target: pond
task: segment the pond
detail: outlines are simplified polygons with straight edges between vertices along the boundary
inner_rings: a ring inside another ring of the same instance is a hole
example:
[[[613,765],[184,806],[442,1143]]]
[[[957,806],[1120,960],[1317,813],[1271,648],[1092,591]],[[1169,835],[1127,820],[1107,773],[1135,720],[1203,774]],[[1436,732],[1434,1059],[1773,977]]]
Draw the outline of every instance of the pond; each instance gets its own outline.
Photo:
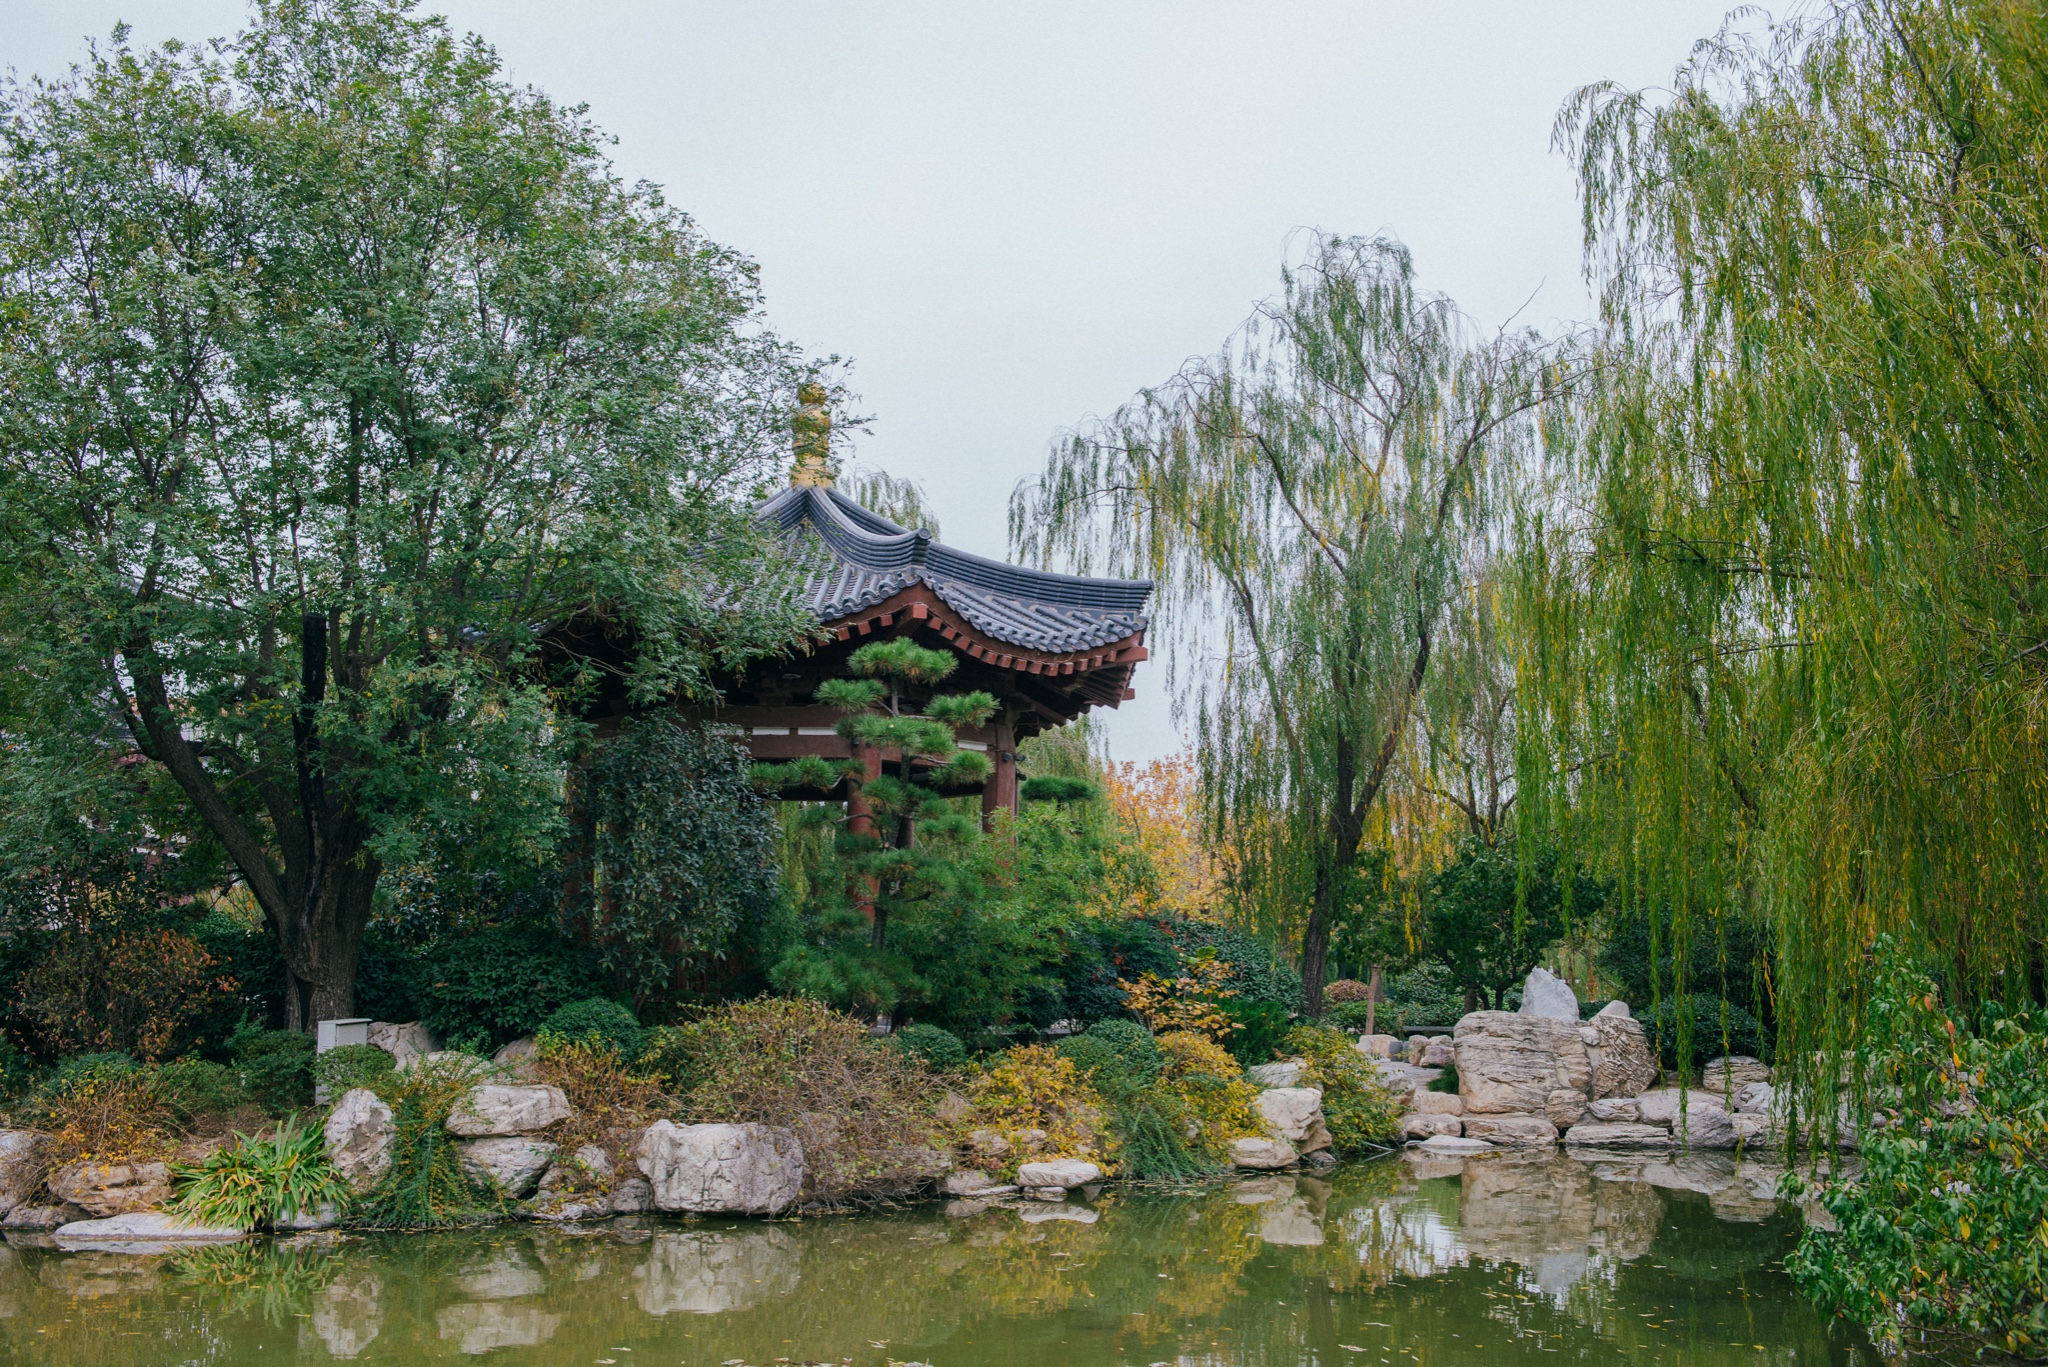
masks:
[[[917,1361],[947,1367],[1359,1364],[1365,1367],[1565,1361],[1682,1364],[1877,1363],[1861,1336],[1828,1322],[1795,1291],[1779,1262],[1799,1236],[1799,1214],[1771,1199],[1775,1170],[1727,1155],[1590,1161],[1546,1154],[1435,1161],[1413,1153],[1316,1176],[1259,1176],[1176,1193],[1110,1188],[1062,1204],[957,1202],[878,1214],[783,1222],[644,1220],[563,1229],[519,1225],[428,1236],[305,1235],[162,1256],[60,1251],[44,1236],[12,1240],[0,1253],[0,1358],[16,1364],[408,1362],[482,1355],[502,1364],[688,1364]]]

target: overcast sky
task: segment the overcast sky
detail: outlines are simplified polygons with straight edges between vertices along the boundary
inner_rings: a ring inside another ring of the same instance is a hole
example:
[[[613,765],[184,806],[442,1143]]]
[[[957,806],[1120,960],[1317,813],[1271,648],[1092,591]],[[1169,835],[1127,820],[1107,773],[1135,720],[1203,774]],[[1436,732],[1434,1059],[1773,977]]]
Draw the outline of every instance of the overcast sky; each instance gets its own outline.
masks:
[[[1402,0],[1020,4],[642,0],[463,0],[430,8],[496,44],[513,78],[592,108],[625,176],[656,181],[714,237],[760,261],[772,324],[814,353],[844,353],[874,425],[857,456],[925,486],[950,544],[1003,555],[1007,497],[1059,429],[1113,407],[1219,341],[1277,286],[1278,263],[1295,228],[1397,235],[1412,248],[1422,285],[1448,293],[1482,326],[1514,315],[1542,327],[1588,315],[1572,174],[1549,144],[1555,112],[1574,87],[1600,80],[1655,87],[1720,21],[1728,0]],[[0,61],[22,74],[55,75],[123,18],[144,42],[225,35],[243,22],[240,0],[0,0]],[[1138,698],[1106,721],[1117,756],[1143,759],[1177,747],[1159,670],[1138,671]]]

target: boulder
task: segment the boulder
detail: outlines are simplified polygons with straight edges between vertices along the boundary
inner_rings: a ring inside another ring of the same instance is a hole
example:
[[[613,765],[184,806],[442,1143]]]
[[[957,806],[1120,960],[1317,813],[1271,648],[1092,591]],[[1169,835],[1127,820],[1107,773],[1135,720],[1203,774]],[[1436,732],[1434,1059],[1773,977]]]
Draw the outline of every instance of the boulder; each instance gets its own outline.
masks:
[[[1443,1075],[1440,1069],[1415,1067],[1404,1062],[1390,1059],[1374,1059],[1373,1064],[1382,1081],[1406,1109],[1411,1109],[1409,1098],[1422,1091]]]
[[[983,1128],[972,1131],[967,1137],[968,1146],[976,1156],[986,1159],[1001,1159],[1013,1152],[1013,1144],[996,1130]]]
[[[1468,1112],[1462,1119],[1463,1137],[1484,1140],[1503,1147],[1536,1148],[1553,1146],[1557,1142],[1559,1127],[1546,1116],[1539,1114],[1493,1114],[1475,1115]]]
[[[1611,1014],[1606,1009],[1595,1016],[1584,1029],[1593,1036],[1589,1046],[1589,1056],[1592,1072],[1590,1096],[1594,1099],[1634,1097],[1654,1085],[1659,1073],[1656,1059],[1641,1025],[1625,1013],[1625,1003],[1612,1003],[1623,1006],[1624,1014]]]
[[[12,1230],[47,1230],[90,1217],[90,1213],[83,1208],[69,1203],[47,1204],[22,1203],[10,1210],[4,1220],[0,1220],[0,1228]]]
[[[346,1093],[329,1114],[324,1127],[326,1155],[338,1174],[359,1194],[373,1188],[389,1169],[391,1148],[396,1133],[391,1108],[368,1089],[357,1088]]]
[[[1422,1114],[1459,1116],[1464,1112],[1463,1099],[1458,1094],[1424,1090],[1415,1094],[1413,1110]]]
[[[1608,1124],[1621,1123],[1630,1124],[1642,1122],[1640,1103],[1632,1096],[1624,1098],[1604,1098],[1593,1101],[1587,1109],[1587,1114],[1593,1122]]]
[[[1757,1059],[1746,1056],[1726,1056],[1708,1061],[1702,1069],[1701,1088],[1721,1095],[1750,1083],[1769,1083],[1772,1079],[1771,1069]]]
[[[522,1081],[530,1079],[533,1068],[539,1057],[538,1041],[529,1036],[513,1040],[502,1047],[493,1055],[492,1062],[509,1076]]]
[[[42,1184],[42,1166],[39,1160],[41,1136],[29,1130],[0,1130],[0,1216],[31,1199]]]
[[[445,1126],[451,1134],[472,1138],[533,1134],[571,1115],[570,1108],[562,1089],[551,1086],[487,1084],[474,1088],[449,1114]]]
[[[1403,1054],[1401,1043],[1396,1037],[1390,1034],[1367,1034],[1360,1036],[1355,1047],[1361,1052],[1376,1058],[1393,1059]]]
[[[1288,1141],[1270,1138],[1247,1138],[1234,1139],[1231,1144],[1231,1161],[1236,1167],[1253,1170],[1275,1170],[1293,1165],[1299,1157]]]
[[[673,1212],[775,1214],[797,1201],[806,1171],[802,1145],[793,1132],[754,1124],[709,1124],[678,1126],[664,1119],[646,1129],[636,1152],[637,1164],[652,1185],[655,1206]]]
[[[1568,1146],[1591,1147],[1647,1148],[1668,1149],[1673,1141],[1669,1131],[1654,1125],[1618,1122],[1614,1123],[1582,1123],[1569,1128],[1564,1135],[1564,1141]]]
[[[1608,1003],[1597,1012],[1593,1019],[1597,1020],[1602,1017],[1617,1017],[1625,1019],[1632,1018],[1632,1012],[1627,1002],[1623,1000],[1617,999]]]
[[[236,1227],[202,1225],[163,1212],[149,1211],[67,1223],[54,1232],[59,1248],[70,1250],[88,1249],[114,1251],[131,1251],[123,1246],[203,1242],[226,1242],[242,1239],[248,1231]],[[153,1251],[150,1247],[135,1251]]]
[[[1305,1070],[1305,1064],[1299,1060],[1285,1060],[1257,1065],[1244,1070],[1244,1080],[1257,1088],[1291,1088],[1296,1086]]]
[[[616,1184],[607,1202],[608,1210],[614,1214],[636,1214],[645,1212],[653,1208],[653,1195],[651,1183],[642,1177],[627,1177]]]
[[[50,1193],[99,1217],[111,1217],[154,1208],[168,1199],[171,1193],[170,1171],[164,1162],[78,1162],[56,1169],[45,1181]]]
[[[1428,1154],[1459,1156],[1488,1152],[1496,1147],[1490,1142],[1476,1138],[1439,1135],[1418,1142],[1414,1147]]]
[[[954,1172],[945,1178],[942,1184],[942,1192],[947,1196],[962,1197],[973,1195],[1002,1186],[1000,1182],[982,1170],[969,1169]]]
[[[1401,1117],[1400,1126],[1404,1136],[1413,1139],[1422,1139],[1437,1135],[1461,1135],[1463,1127],[1459,1116],[1444,1114],[1432,1114],[1416,1112]]]
[[[1561,1130],[1577,1123],[1582,1119],[1589,1103],[1584,1092],[1570,1088],[1559,1088],[1551,1091],[1547,1097],[1543,1113],[1555,1126]]]
[[[1719,1107],[1701,1108],[1688,1108],[1682,1124],[1674,1123],[1671,1132],[1675,1143],[1694,1149],[1722,1149],[1735,1147],[1739,1138],[1734,1116]]]
[[[1576,1021],[1496,1011],[1469,1012],[1456,1027],[1456,1065],[1465,1115],[1486,1114],[1545,1115],[1553,1122],[1575,1123],[1589,1098],[1587,1092],[1591,1079],[1591,1060]]]
[[[1641,1122],[1669,1129],[1675,1127],[1681,1108],[1681,1091],[1677,1088],[1666,1088],[1644,1093],[1635,1098]],[[1684,1108],[1689,1115],[1696,1116],[1702,1110],[1723,1110],[1719,1097],[1693,1089],[1682,1094]]]
[[[1322,1090],[1311,1087],[1268,1088],[1259,1094],[1256,1105],[1264,1125],[1270,1136],[1286,1140],[1300,1153],[1329,1148],[1332,1142],[1321,1111]]]
[[[559,1148],[553,1143],[528,1138],[499,1136],[467,1140],[457,1146],[461,1168],[474,1180],[491,1184],[504,1196],[522,1198],[532,1193],[556,1156]]]
[[[971,1102],[959,1092],[949,1090],[935,1109],[935,1116],[943,1124],[949,1127],[956,1126],[962,1122],[972,1113],[973,1107]]]
[[[368,1028],[368,1042],[384,1050],[392,1055],[398,1067],[402,1068],[434,1052],[437,1046],[424,1026],[417,1022],[398,1024],[374,1021]]]
[[[1438,1069],[1456,1065],[1455,1039],[1448,1036],[1426,1037],[1417,1064],[1422,1067]]]
[[[1519,1014],[1566,1021],[1576,1024],[1580,1019],[1578,1001],[1572,986],[1540,966],[1532,968],[1525,981]]]
[[[1772,1111],[1775,1101],[1775,1091],[1773,1085],[1767,1082],[1750,1082],[1738,1088],[1735,1093],[1735,1111],[1744,1114],[1767,1115]]]
[[[1769,1115],[1744,1112],[1730,1113],[1729,1118],[1737,1140],[1746,1145],[1755,1145],[1771,1141],[1778,1133]]]
[[[1072,1159],[1054,1159],[1021,1164],[1018,1170],[1017,1185],[1027,1188],[1056,1188],[1062,1191],[1102,1180],[1102,1170],[1093,1163]]]

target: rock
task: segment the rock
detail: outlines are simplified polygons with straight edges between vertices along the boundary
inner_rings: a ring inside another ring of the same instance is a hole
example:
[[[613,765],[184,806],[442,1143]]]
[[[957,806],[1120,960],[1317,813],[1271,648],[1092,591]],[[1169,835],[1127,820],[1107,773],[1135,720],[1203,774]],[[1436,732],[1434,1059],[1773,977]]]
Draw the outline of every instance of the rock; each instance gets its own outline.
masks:
[[[1564,1141],[1568,1146],[1595,1147],[1651,1148],[1666,1149],[1672,1146],[1672,1136],[1666,1129],[1652,1125],[1616,1122],[1612,1123],[1582,1123],[1569,1128],[1564,1135]]]
[[[359,1194],[373,1188],[389,1169],[391,1147],[396,1133],[391,1108],[368,1089],[359,1088],[348,1091],[330,1113],[324,1126],[325,1146],[328,1159],[340,1176]]]
[[[1737,1112],[1729,1114],[1729,1118],[1737,1140],[1746,1146],[1767,1142],[1776,1137],[1776,1128],[1767,1114]]]
[[[1066,1199],[1067,1189],[1059,1186],[1033,1186],[1024,1188],[1024,1193],[1033,1200],[1044,1202],[1060,1202]]]
[[[79,1162],[57,1169],[45,1180],[49,1191],[62,1200],[81,1207],[95,1216],[110,1217],[152,1209],[170,1198],[171,1191],[169,1167],[163,1162],[127,1162],[105,1163]]]
[[[1463,1126],[1461,1119],[1457,1115],[1418,1113],[1405,1114],[1400,1121],[1401,1131],[1407,1138],[1421,1139],[1437,1135],[1461,1135]]]
[[[475,1088],[450,1113],[445,1124],[449,1133],[472,1138],[534,1134],[571,1115],[567,1099],[560,1088],[549,1086],[485,1084]]]
[[[973,1105],[967,1098],[956,1091],[949,1090],[935,1109],[935,1116],[944,1125],[949,1127],[956,1126],[966,1119],[972,1112]]]
[[[69,1203],[47,1204],[22,1203],[10,1210],[0,1227],[12,1230],[43,1230],[59,1228],[65,1224],[88,1218],[92,1215],[83,1208]]]
[[[1595,1020],[1605,1017],[1617,1017],[1625,1019],[1632,1018],[1632,1012],[1627,1002],[1623,1000],[1617,999],[1610,1002],[1594,1015]]]
[[[1299,1060],[1285,1060],[1252,1066],[1244,1071],[1244,1080],[1256,1088],[1267,1089],[1291,1088],[1297,1085],[1305,1069],[1305,1064]]]
[[[1056,1159],[1024,1163],[1018,1168],[1017,1185],[1027,1188],[1057,1188],[1062,1191],[1102,1180],[1103,1175],[1100,1168],[1092,1163],[1071,1159]]]
[[[482,1355],[500,1347],[535,1347],[550,1340],[562,1321],[562,1316],[543,1312],[536,1307],[495,1302],[452,1304],[438,1311],[434,1320],[443,1341],[453,1341],[464,1355]]]
[[[1559,1131],[1557,1125],[1543,1114],[1494,1114],[1474,1115],[1469,1112],[1461,1119],[1465,1138],[1483,1139],[1502,1147],[1529,1148],[1550,1147],[1556,1143]]]
[[[1321,1110],[1321,1089],[1309,1087],[1268,1088],[1259,1094],[1256,1107],[1270,1136],[1286,1140],[1300,1152],[1329,1147],[1330,1141]]]
[[[1463,1114],[1464,1108],[1462,1097],[1454,1093],[1426,1091],[1415,1093],[1413,1110],[1426,1115],[1444,1115],[1457,1116]]]
[[[967,1138],[968,1145],[975,1154],[985,1159],[1002,1159],[1013,1152],[1013,1146],[1009,1140],[995,1130],[983,1128],[970,1132]]]
[[[1580,1020],[1577,997],[1571,986],[1542,967],[1533,967],[1525,980],[1519,1014],[1566,1021],[1576,1025]]]
[[[1595,1123],[1639,1123],[1641,1119],[1640,1105],[1634,1097],[1622,1098],[1605,1098],[1593,1101],[1588,1107],[1587,1114]]]
[[[1658,1076],[1657,1062],[1641,1024],[1625,1014],[1610,1014],[1604,1010],[1589,1021],[1587,1029],[1596,1036],[1589,1050],[1592,1075],[1590,1095],[1595,1099],[1633,1097],[1654,1085]]]
[[[468,1140],[457,1146],[461,1168],[475,1180],[491,1183],[504,1196],[522,1198],[532,1193],[557,1154],[559,1148],[550,1142],[520,1137],[485,1137]]]
[[[1397,1099],[1403,1100],[1404,1108],[1412,1109],[1405,1099],[1422,1091],[1443,1075],[1440,1069],[1415,1067],[1400,1061],[1388,1059],[1373,1059],[1374,1066],[1381,1079],[1394,1093]]]
[[[1775,1090],[1772,1084],[1767,1082],[1750,1082],[1738,1088],[1735,1093],[1735,1110],[1741,1114],[1767,1115],[1772,1111],[1775,1101]]]
[[[31,1130],[0,1130],[0,1217],[30,1199],[42,1183],[42,1171],[39,1156],[42,1137]]]
[[[1701,1089],[1723,1095],[1732,1089],[1738,1090],[1745,1084],[1758,1082],[1769,1083],[1772,1079],[1771,1069],[1757,1059],[1746,1056],[1726,1056],[1708,1061],[1702,1069]]]
[[[539,1190],[544,1194],[589,1190],[602,1190],[610,1185],[614,1176],[614,1165],[605,1150],[595,1145],[583,1145],[572,1155],[557,1158],[540,1181]]]
[[[504,1070],[508,1076],[524,1081],[530,1078],[533,1068],[539,1057],[538,1042],[530,1036],[513,1040],[498,1050],[492,1057],[493,1064]]]
[[[971,1169],[954,1172],[943,1180],[942,1191],[944,1195],[960,1197],[978,1194],[1001,1185],[984,1171]]]
[[[1689,1108],[1682,1124],[1674,1124],[1671,1131],[1675,1143],[1694,1149],[1722,1149],[1735,1147],[1739,1137],[1733,1116],[1719,1107]]]
[[[384,1022],[373,1022],[368,1029],[368,1042],[391,1054],[397,1066],[402,1068],[435,1052],[437,1047],[427,1029],[418,1022],[399,1024]]]
[[[652,1184],[656,1208],[672,1212],[775,1214],[797,1201],[806,1171],[802,1145],[793,1132],[752,1124],[709,1124],[678,1126],[664,1119],[647,1128],[636,1151],[638,1166]]]
[[[1355,1048],[1371,1057],[1393,1059],[1403,1053],[1400,1041],[1391,1034],[1360,1035]]]
[[[636,1214],[645,1212],[653,1208],[653,1195],[651,1183],[642,1177],[628,1177],[616,1184],[606,1205],[612,1214]]]
[[[1254,1170],[1271,1170],[1289,1167],[1297,1161],[1298,1155],[1291,1145],[1284,1140],[1246,1137],[1233,1140],[1231,1144],[1231,1160],[1236,1167]]]
[[[158,1211],[145,1211],[67,1223],[56,1230],[57,1246],[68,1250],[91,1249],[109,1251],[156,1251],[165,1245],[195,1242],[227,1242],[242,1239],[248,1231],[234,1227],[202,1225]]]
[[[1456,1027],[1456,1065],[1465,1114],[1543,1114],[1555,1122],[1575,1122],[1583,1112],[1591,1076],[1591,1060],[1575,1021],[1496,1011],[1469,1012]]]
[[[1575,1089],[1561,1088],[1552,1090],[1546,1099],[1544,1114],[1560,1130],[1577,1123],[1583,1116],[1589,1103],[1585,1093]]]
[[[1439,1135],[1418,1142],[1414,1147],[1427,1153],[1439,1155],[1466,1155],[1487,1152],[1496,1148],[1491,1142],[1475,1138]]]
[[[1035,1154],[1043,1148],[1049,1136],[1045,1130],[1037,1128],[1027,1128],[1013,1132],[1014,1143],[1025,1153]]]
[[[1678,1088],[1666,1088],[1643,1093],[1635,1099],[1641,1122],[1659,1125],[1667,1129],[1673,1128],[1679,1115],[1681,1094]],[[1687,1111],[1694,1115],[1703,1110],[1722,1110],[1718,1097],[1694,1089],[1683,1093]]]
[[[1455,1041],[1452,1037],[1438,1036],[1426,1039],[1419,1061],[1419,1065],[1426,1068],[1441,1068],[1454,1066],[1456,1061]]]

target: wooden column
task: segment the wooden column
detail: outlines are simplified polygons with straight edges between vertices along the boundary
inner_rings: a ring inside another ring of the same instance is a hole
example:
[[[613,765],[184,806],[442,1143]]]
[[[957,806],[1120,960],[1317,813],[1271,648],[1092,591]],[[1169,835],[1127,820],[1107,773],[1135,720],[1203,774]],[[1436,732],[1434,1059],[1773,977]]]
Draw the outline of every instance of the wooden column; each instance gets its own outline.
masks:
[[[1016,815],[1020,808],[1014,733],[1010,718],[1006,714],[995,718],[992,724],[993,740],[989,754],[993,768],[983,792],[983,824],[986,829],[997,809],[1004,808]]]

